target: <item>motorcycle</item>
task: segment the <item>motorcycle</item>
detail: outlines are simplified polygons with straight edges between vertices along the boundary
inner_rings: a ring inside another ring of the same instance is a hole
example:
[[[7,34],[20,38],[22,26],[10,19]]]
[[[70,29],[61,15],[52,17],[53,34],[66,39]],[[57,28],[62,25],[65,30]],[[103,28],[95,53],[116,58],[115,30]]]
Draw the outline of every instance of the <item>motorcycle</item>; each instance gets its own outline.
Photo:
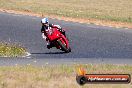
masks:
[[[68,39],[58,30],[56,29],[58,28],[50,28],[52,29],[48,29],[46,32],[47,37],[51,45],[51,46],[55,46],[56,48],[61,50],[67,53],[71,52],[71,48],[70,48]]]

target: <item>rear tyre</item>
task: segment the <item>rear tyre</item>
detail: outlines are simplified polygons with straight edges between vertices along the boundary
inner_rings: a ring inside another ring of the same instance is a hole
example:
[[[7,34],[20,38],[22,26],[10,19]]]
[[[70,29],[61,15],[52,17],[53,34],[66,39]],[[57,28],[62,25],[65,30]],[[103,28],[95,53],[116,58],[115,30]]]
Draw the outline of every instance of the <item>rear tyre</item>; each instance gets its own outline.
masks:
[[[57,40],[59,45],[61,48],[61,50],[67,52],[65,53],[69,53],[69,48],[68,50],[64,44],[61,44],[63,43],[59,40]]]

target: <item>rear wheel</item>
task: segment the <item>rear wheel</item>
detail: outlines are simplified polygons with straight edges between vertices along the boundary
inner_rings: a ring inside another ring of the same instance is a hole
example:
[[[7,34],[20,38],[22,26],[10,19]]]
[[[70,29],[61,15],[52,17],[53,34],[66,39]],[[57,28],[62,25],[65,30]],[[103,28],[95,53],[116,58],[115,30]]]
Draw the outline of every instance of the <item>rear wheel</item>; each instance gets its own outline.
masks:
[[[67,49],[66,46],[67,45],[65,45],[59,40],[57,40],[59,45],[61,48],[61,50],[66,52],[67,53],[71,52],[71,48]]]

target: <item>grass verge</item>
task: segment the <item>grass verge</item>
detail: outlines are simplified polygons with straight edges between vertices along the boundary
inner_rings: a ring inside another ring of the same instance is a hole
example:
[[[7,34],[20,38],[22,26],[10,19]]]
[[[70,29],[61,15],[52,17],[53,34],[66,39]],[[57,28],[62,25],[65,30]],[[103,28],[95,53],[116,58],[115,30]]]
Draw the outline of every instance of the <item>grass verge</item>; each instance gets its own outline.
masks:
[[[6,67],[0,67],[0,88],[130,88],[132,87],[132,83],[128,84],[92,84],[87,84],[83,86],[81,86],[76,83],[76,79],[75,79],[78,67],[80,66],[78,65],[60,65],[56,66],[44,66],[40,67],[28,66],[24,66]],[[82,65],[87,71],[87,73],[97,73],[102,74],[100,73],[107,74],[124,74],[128,73],[132,75],[132,66],[128,65],[120,65],[100,64],[96,65],[92,64],[88,64],[86,65]]]
[[[123,26],[130,24],[128,25],[132,28],[130,25],[131,23],[132,25],[132,5],[132,1],[130,0],[94,0],[72,0],[68,1],[64,0],[28,0],[0,0],[0,8],[14,10],[23,11],[32,12],[40,14],[43,14],[43,16],[51,16],[51,15],[60,17],[69,17],[70,19],[75,18],[76,20],[76,17],[78,21],[80,20],[86,22],[98,24],[105,24],[105,25],[112,24],[113,27],[116,24],[116,25],[125,25]],[[106,20],[104,21],[96,21],[98,20]],[[115,22],[110,22],[113,21]],[[118,22],[120,23],[116,23],[117,22]],[[60,18],[62,19],[64,18]],[[106,23],[107,21],[107,24]],[[122,23],[123,21],[123,24]]]
[[[0,56],[3,57],[15,57],[22,56],[26,55],[26,49],[17,44],[12,44],[4,43],[0,43]]]

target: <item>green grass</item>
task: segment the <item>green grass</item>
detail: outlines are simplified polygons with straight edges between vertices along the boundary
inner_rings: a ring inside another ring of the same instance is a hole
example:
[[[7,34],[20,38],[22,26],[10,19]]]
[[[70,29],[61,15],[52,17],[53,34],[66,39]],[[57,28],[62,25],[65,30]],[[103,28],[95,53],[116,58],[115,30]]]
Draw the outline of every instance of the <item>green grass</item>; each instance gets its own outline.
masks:
[[[12,44],[4,43],[0,43],[0,56],[5,57],[13,57],[22,56],[26,55],[26,49],[17,44]]]
[[[80,66],[80,65],[57,65],[53,66],[44,66],[40,67],[30,66],[17,66],[7,67],[9,66],[4,67],[0,67],[0,88],[131,88],[132,86],[132,84],[96,84],[87,84],[83,86],[78,85],[76,81],[76,77],[77,71]],[[132,66],[130,65],[115,65],[107,64],[109,65],[103,64],[97,64],[99,65],[92,64],[88,64],[86,65],[82,65],[81,67],[85,68],[88,74],[94,73],[99,74],[103,73],[104,74],[131,74],[132,76]]]
[[[102,20],[106,20],[124,22],[132,23],[132,0],[0,0],[0,8],[3,8],[16,10],[25,11],[29,11],[37,13],[44,14],[54,15],[68,17],[76,18],[87,19],[92,18]]]

